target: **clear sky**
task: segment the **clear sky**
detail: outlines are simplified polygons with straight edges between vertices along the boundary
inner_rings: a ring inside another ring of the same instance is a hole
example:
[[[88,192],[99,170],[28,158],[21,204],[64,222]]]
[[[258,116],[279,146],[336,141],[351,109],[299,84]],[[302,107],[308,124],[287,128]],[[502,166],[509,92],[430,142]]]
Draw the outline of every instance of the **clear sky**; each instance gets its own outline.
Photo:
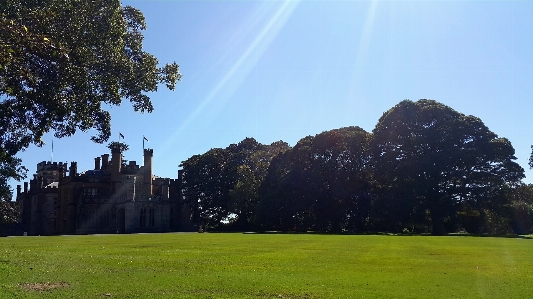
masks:
[[[124,154],[126,159],[142,163],[142,135],[150,139],[146,146],[154,149],[154,175],[176,178],[180,162],[215,147],[224,147],[250,136],[265,145],[281,139],[292,146],[303,137],[346,126],[359,126],[368,131],[372,131],[381,114],[403,100],[434,99],[462,113],[477,116],[495,133],[510,140],[516,151],[517,162],[527,171],[525,182],[533,183],[533,173],[527,165],[533,137],[533,1],[168,1],[123,1],[123,5],[130,5],[144,12],[148,27],[144,34],[146,51],[155,55],[161,63],[177,61],[184,77],[173,92],[161,87],[159,92],[150,94],[156,110],[151,114],[136,114],[128,102],[111,109],[113,141],[117,141],[120,131],[131,148]],[[94,168],[94,158],[108,152],[106,145],[94,144],[89,139],[94,132],[89,131],[70,138],[54,139],[53,160],[65,162],[78,161],[78,171]],[[40,148],[32,147],[19,155],[33,175],[38,162],[51,159],[52,136],[48,133],[45,137],[46,146]]]

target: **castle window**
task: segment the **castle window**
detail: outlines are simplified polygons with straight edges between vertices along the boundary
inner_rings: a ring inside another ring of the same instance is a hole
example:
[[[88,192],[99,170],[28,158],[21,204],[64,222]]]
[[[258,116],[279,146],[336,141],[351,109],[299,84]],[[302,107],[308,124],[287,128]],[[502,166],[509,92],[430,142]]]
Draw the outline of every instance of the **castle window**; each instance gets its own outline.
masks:
[[[149,226],[152,226],[153,228],[154,224],[154,208],[150,208],[149,211]]]
[[[84,190],[84,196],[87,198],[92,198],[96,197],[98,193],[98,189],[94,188],[87,188],[85,189]]]
[[[146,225],[146,210],[145,208],[141,208],[140,217],[140,227],[145,227]]]

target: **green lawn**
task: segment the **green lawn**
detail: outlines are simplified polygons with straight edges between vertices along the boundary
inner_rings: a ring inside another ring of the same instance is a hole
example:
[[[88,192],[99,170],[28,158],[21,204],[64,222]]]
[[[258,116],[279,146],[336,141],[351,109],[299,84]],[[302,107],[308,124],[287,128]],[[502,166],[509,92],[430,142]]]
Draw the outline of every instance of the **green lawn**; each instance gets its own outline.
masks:
[[[523,239],[477,237],[375,236],[300,234],[179,234],[155,234],[87,236],[27,237],[0,238],[0,298],[269,298],[529,298],[533,296],[533,240]]]

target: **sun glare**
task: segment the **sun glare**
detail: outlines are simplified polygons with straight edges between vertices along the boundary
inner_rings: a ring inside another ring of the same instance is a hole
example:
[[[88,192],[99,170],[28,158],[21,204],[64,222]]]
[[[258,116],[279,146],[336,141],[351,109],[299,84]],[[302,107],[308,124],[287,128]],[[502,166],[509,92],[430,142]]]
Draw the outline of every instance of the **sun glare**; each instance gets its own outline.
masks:
[[[270,6],[262,6],[258,9],[267,9],[266,13],[262,11],[258,13],[263,19],[259,21],[253,20],[252,26],[256,26],[253,31],[257,32],[256,36],[239,56],[237,60],[233,63],[232,67],[226,70],[224,74],[205,97],[200,100],[196,108],[174,131],[172,135],[168,137],[166,144],[162,149],[163,152],[171,148],[172,143],[178,138],[179,134],[188,127],[190,123],[203,114],[205,110],[215,99],[220,110],[230,100],[231,96],[240,85],[249,75],[251,71],[261,56],[267,49],[289,18],[297,6],[299,1],[287,0],[279,3],[273,10]],[[246,34],[242,31],[241,34]]]

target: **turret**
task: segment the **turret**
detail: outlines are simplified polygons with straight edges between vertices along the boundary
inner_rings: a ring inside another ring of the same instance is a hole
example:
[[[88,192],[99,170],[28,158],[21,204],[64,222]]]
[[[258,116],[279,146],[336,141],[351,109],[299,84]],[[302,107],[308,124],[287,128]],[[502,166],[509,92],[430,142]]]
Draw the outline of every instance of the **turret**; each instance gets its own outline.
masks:
[[[152,166],[153,150],[151,149],[144,149],[144,180],[143,182],[145,186],[147,194],[147,196],[151,196],[153,194],[152,191]]]

